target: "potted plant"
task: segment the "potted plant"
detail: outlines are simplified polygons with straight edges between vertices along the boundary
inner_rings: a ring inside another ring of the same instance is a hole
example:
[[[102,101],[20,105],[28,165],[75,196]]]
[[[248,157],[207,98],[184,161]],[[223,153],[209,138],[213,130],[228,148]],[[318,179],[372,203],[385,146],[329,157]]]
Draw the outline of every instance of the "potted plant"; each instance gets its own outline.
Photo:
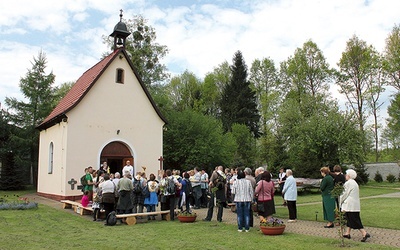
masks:
[[[193,213],[186,211],[182,211],[178,213],[177,217],[180,222],[186,223],[190,223],[195,221],[197,217],[197,214],[193,212]]]
[[[283,221],[277,218],[271,217],[268,219],[264,218],[264,219],[260,221],[260,229],[264,235],[281,235],[284,231],[286,226]]]

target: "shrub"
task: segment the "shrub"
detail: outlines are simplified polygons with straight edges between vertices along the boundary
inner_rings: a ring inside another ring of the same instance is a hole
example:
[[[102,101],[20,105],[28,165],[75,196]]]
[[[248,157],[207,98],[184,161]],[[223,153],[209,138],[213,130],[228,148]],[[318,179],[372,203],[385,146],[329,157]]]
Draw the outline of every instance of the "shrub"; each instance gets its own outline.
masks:
[[[0,203],[0,210],[21,210],[34,209],[38,208],[38,203],[32,202],[26,203],[12,202],[10,203]]]
[[[389,174],[386,178],[386,180],[390,183],[394,183],[396,180],[396,178],[393,174]]]
[[[378,170],[375,175],[374,180],[379,183],[383,182],[383,178],[381,174],[380,174]]]
[[[355,164],[354,170],[357,172],[357,177],[356,179],[357,183],[363,185],[363,184],[367,184],[368,182],[369,175],[366,170],[365,166],[362,164]]]

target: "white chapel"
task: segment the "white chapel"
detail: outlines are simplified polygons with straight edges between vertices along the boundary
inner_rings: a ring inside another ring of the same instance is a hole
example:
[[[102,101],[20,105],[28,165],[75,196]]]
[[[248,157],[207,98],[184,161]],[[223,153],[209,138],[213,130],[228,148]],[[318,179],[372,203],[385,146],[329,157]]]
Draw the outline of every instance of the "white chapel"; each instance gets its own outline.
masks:
[[[40,131],[38,187],[38,195],[58,200],[65,199],[75,200],[80,198],[82,193],[77,187],[86,167],[91,166],[95,169],[99,168],[101,163],[106,161],[110,167],[111,173],[121,172],[126,160],[130,160],[136,172],[145,170],[147,176],[151,173],[157,174],[162,162],[163,148],[163,128],[166,122],[136,71],[124,47],[126,39],[130,34],[122,20],[122,13],[119,22],[110,36],[114,37],[114,51],[84,73],[46,119],[37,127]]]

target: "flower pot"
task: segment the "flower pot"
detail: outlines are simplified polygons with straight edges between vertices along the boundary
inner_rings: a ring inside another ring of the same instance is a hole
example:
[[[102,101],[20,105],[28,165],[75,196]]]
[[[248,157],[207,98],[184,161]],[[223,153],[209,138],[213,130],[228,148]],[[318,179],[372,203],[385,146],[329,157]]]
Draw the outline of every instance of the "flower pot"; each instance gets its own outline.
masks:
[[[285,229],[286,225],[281,225],[283,226],[278,226],[270,227],[260,226],[260,229],[264,235],[279,235],[283,234],[283,233]]]
[[[187,223],[191,223],[195,221],[197,217],[198,216],[190,216],[178,215],[177,217],[180,222]]]

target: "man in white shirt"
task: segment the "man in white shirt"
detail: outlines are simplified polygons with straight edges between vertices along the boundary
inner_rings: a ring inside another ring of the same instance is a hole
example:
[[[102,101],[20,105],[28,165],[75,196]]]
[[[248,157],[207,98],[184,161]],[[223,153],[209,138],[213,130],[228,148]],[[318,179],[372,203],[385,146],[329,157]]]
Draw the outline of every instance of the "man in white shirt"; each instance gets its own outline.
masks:
[[[201,189],[202,193],[201,202],[201,207],[207,208],[207,196],[208,184],[209,180],[208,175],[205,170],[206,169],[202,169],[201,172]]]
[[[281,193],[282,193],[283,202],[283,206],[286,206],[287,204],[285,198],[284,200],[284,195],[282,191],[284,189],[284,185],[286,180],[286,173],[283,167],[281,167],[279,171],[279,179],[278,181]]]
[[[129,160],[126,161],[126,167],[125,165],[122,171],[122,173],[125,173],[127,171],[130,173],[132,178],[134,177],[134,169],[132,165],[131,167],[131,164]]]
[[[190,182],[192,182],[193,191],[195,202],[195,209],[199,209],[200,207],[200,200],[202,195],[201,186],[201,173],[200,173],[198,168],[196,166],[194,169],[194,180]]]

